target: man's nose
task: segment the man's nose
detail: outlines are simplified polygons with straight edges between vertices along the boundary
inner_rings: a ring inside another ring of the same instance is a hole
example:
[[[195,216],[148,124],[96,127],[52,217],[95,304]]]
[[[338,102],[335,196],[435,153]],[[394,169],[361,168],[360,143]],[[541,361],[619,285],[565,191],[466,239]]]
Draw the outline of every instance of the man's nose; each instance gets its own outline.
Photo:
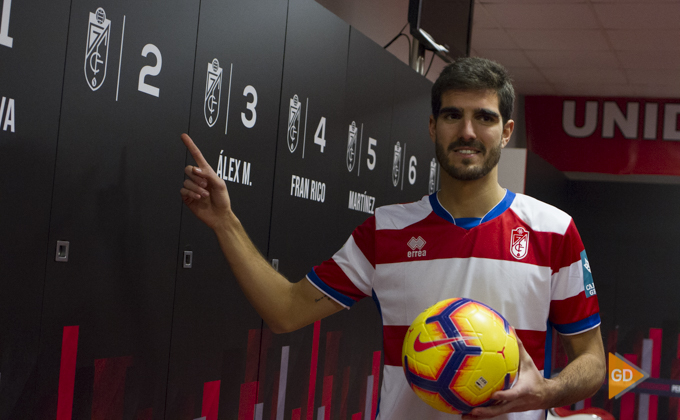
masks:
[[[461,136],[463,139],[468,140],[476,139],[476,135],[472,119],[466,118],[464,119],[463,120],[463,125],[462,129]]]

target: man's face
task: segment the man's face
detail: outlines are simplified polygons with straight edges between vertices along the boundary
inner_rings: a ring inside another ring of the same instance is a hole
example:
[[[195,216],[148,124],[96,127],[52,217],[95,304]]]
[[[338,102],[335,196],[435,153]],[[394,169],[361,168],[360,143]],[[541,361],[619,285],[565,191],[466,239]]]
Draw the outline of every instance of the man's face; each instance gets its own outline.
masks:
[[[448,174],[455,179],[467,181],[483,178],[496,167],[500,158],[501,150],[508,142],[514,126],[514,121],[510,120],[503,124],[499,109],[498,96],[494,91],[446,91],[442,96],[441,109],[437,119],[431,116],[429,125],[430,135],[436,147],[436,156],[442,168]]]

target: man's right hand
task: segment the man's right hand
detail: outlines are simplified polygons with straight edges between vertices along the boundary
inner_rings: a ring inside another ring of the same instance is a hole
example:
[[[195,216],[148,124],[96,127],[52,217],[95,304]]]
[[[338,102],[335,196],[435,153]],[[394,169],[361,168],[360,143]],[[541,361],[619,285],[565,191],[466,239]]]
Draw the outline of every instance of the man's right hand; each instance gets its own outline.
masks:
[[[208,226],[213,229],[228,219],[231,215],[231,209],[230,198],[224,181],[220,179],[212,168],[207,162],[198,148],[187,134],[182,134],[181,139],[196,162],[198,166],[187,165],[184,171],[188,178],[184,182],[184,186],[180,191],[184,202],[195,215]]]
[[[338,311],[342,309],[341,305],[328,297],[305,279],[293,284],[274,270],[252,242],[231,209],[230,201],[225,182],[220,179],[204,158],[200,151],[188,135],[182,134],[182,140],[199,167],[189,165],[184,169],[187,177],[181,190],[183,201],[199,219],[214,230],[221,248],[238,282],[246,297],[270,328],[277,333],[292,331]]]

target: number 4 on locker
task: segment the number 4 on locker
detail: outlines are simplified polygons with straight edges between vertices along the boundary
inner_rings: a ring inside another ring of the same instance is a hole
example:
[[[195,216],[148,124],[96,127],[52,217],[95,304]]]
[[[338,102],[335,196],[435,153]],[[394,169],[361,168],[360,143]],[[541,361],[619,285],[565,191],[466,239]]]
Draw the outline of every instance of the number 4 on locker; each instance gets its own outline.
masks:
[[[316,130],[314,139],[314,143],[319,145],[322,153],[323,153],[326,145],[325,135],[326,125],[326,118],[322,116],[318,126]]]

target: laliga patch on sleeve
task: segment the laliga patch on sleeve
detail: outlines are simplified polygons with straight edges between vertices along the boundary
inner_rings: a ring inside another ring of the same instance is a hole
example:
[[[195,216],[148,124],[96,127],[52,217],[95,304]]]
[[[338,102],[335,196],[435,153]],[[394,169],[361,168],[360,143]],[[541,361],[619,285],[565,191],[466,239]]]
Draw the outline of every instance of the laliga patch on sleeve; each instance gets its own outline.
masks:
[[[586,298],[597,295],[596,292],[589,262],[587,258],[585,250],[580,253],[582,266],[584,286]]]

